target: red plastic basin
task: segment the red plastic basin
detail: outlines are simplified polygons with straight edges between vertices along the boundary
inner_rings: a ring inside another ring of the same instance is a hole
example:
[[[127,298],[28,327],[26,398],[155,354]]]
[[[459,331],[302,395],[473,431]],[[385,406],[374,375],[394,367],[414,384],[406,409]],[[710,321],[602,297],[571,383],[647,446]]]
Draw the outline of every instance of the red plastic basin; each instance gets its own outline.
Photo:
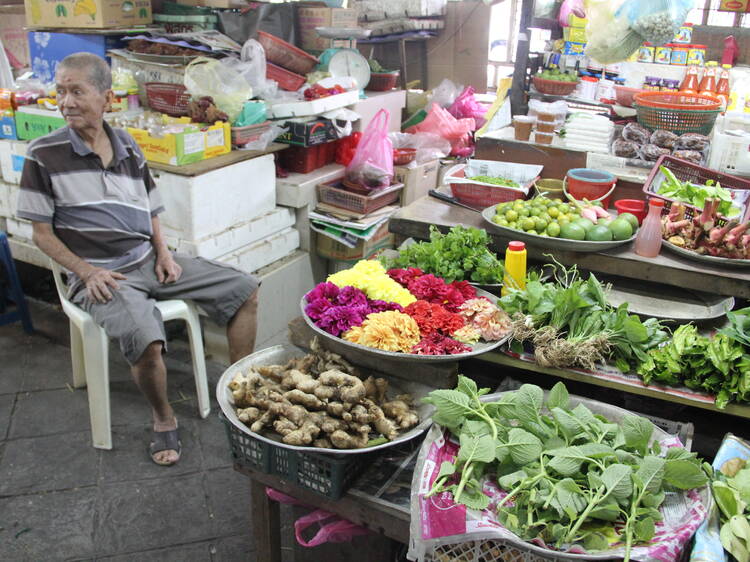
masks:
[[[638,218],[639,224],[641,224],[647,215],[647,209],[646,202],[642,200],[626,199],[622,199],[614,202],[614,205],[619,214],[627,212],[632,214]]]

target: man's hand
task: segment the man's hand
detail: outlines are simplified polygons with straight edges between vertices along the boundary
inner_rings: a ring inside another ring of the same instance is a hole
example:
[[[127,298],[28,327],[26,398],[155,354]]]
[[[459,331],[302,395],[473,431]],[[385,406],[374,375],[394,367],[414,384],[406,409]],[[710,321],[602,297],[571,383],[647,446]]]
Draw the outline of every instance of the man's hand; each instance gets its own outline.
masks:
[[[89,273],[82,277],[90,298],[100,303],[107,303],[113,298],[112,291],[119,289],[119,285],[116,280],[125,280],[126,276],[118,272],[98,267],[92,267]]]
[[[169,252],[165,252],[158,255],[155,266],[155,271],[158,282],[163,284],[174,283],[180,278],[182,271],[181,265],[177,264]]]

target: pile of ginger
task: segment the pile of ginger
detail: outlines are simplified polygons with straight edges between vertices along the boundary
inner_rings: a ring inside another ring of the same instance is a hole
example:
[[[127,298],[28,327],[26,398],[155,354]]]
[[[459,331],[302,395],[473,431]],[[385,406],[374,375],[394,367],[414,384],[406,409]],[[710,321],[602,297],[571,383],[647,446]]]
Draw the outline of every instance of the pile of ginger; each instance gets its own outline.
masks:
[[[399,432],[418,425],[419,419],[413,408],[413,398],[406,393],[387,401],[388,380],[370,376],[363,380],[356,369],[339,355],[322,348],[316,338],[311,343],[312,353],[290,360],[284,365],[257,366],[235,376],[229,385],[239,419],[257,433],[271,428],[281,435],[283,442],[289,445],[344,449],[367,447],[372,435],[390,440],[396,438]]]

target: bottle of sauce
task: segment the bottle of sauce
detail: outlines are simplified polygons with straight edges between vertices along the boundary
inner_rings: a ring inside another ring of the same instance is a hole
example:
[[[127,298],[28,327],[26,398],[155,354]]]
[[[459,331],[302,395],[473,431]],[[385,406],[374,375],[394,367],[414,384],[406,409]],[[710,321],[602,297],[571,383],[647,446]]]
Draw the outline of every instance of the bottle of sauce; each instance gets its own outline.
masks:
[[[699,89],[698,66],[695,64],[691,64],[688,68],[684,79],[680,87],[679,91],[683,93],[692,94],[697,94]]]
[[[716,94],[716,77],[717,65],[716,61],[709,61],[706,65],[706,69],[701,80],[698,92],[699,94],[712,95]]]
[[[732,67],[725,63],[720,71],[719,78],[717,85],[716,92],[717,97],[722,101],[722,111],[726,111],[729,102],[730,88],[730,82],[729,84],[730,76],[729,71]]]
[[[649,211],[639,230],[634,243],[634,252],[641,256],[651,258],[656,257],[660,252],[662,244],[661,217],[664,201],[660,199],[652,198],[649,201]]]
[[[524,242],[518,241],[511,241],[508,245],[505,255],[503,286],[501,290],[501,295],[506,296],[510,291],[510,289],[515,289],[524,290],[526,285],[527,252]]]

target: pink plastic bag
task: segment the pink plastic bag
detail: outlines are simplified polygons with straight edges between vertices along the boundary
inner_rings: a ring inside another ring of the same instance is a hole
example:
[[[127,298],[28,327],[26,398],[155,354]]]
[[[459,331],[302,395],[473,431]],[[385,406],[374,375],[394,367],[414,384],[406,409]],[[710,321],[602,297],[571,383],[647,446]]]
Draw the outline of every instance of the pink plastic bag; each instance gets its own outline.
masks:
[[[564,0],[558,16],[558,22],[561,27],[570,27],[569,20],[571,13],[580,18],[586,18],[586,13],[583,0]]]
[[[335,543],[348,542],[356,536],[371,534],[368,529],[343,519],[332,513],[319,509],[311,512],[295,521],[295,536],[299,545],[306,547],[314,547],[328,542]],[[296,499],[270,487],[266,487],[266,495],[271,499],[280,503],[310,508]],[[320,527],[316,534],[308,542],[302,535],[303,531],[317,523]],[[331,520],[324,524],[325,520]]]
[[[390,116],[387,110],[381,109],[367,126],[358,145],[355,153],[345,172],[346,178],[349,182],[368,189],[374,189],[391,186],[393,178],[393,148],[392,143],[388,136],[388,131]]]
[[[471,132],[475,125],[474,119],[470,118],[457,119],[446,110],[436,104],[433,104],[426,118],[420,123],[406,130],[406,132],[414,134],[421,132],[437,134],[450,142],[452,147],[451,154],[453,155],[464,156],[470,154],[472,150]]]
[[[484,116],[486,113],[486,109],[478,103],[474,95],[476,90],[471,86],[467,86],[448,109],[449,113],[458,119],[469,118],[473,119],[475,123],[473,130],[477,130],[483,126],[485,122]]]

